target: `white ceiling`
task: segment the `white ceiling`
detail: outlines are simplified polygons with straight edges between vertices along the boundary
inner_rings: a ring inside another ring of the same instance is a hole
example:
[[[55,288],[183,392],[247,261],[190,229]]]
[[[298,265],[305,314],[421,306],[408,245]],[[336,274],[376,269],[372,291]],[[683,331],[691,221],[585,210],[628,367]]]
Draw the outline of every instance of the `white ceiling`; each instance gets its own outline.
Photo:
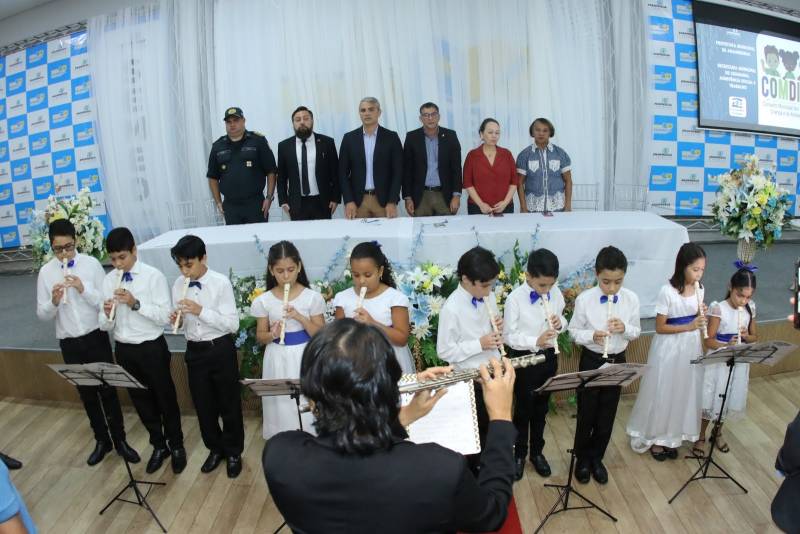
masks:
[[[47,3],[48,3],[54,0],[0,0],[0,20],[2,20]]]

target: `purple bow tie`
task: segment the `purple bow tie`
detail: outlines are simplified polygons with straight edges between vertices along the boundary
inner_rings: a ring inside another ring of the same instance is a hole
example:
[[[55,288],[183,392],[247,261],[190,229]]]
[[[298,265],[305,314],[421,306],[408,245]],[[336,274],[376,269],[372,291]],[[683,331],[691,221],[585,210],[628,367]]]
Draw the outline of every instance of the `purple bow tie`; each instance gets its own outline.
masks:
[[[600,298],[600,303],[602,304],[606,304],[610,298],[606,295],[602,295]],[[612,303],[616,304],[618,300],[618,296],[614,295],[612,299]]]
[[[75,261],[76,260],[72,259],[68,261],[66,265],[67,268],[71,268],[75,265]],[[62,262],[62,268],[64,268],[64,264]]]
[[[471,301],[472,305],[476,308],[478,307],[478,303],[484,303],[484,299],[482,298],[480,298],[472,297]]]
[[[535,304],[538,300],[542,298],[542,295],[538,294],[535,290],[530,292],[530,300],[531,304]],[[550,294],[548,291],[547,296],[548,302],[550,299]]]
[[[127,282],[132,282],[133,278],[131,273],[129,272],[125,272],[122,277],[122,281]]]
[[[190,281],[189,285],[190,289],[192,287],[197,287],[198,289],[202,289],[202,284],[198,281]]]

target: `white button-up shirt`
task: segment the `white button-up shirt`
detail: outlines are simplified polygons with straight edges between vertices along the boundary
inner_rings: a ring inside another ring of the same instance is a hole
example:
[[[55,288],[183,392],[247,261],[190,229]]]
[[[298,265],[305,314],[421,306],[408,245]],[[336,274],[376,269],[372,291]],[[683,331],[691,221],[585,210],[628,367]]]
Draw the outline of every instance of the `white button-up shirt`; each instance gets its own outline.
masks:
[[[598,285],[581,293],[576,300],[574,313],[569,326],[570,334],[577,344],[584,346],[595,353],[603,353],[604,347],[593,342],[594,331],[607,331],[608,318],[608,304],[599,302],[603,294]],[[635,293],[623,287],[618,293],[617,303],[613,303],[613,296],[608,297],[612,299],[611,312],[611,318],[617,318],[625,324],[625,331],[621,334],[614,334],[609,338],[608,354],[618,354],[625,350],[630,340],[638,338],[641,332],[639,309],[639,299]]]
[[[503,335],[505,343],[515,350],[537,352],[544,347],[537,346],[537,340],[550,326],[547,322],[543,299],[547,297],[540,297],[532,305],[530,295],[533,290],[526,282],[514,289],[507,297],[505,306]],[[555,284],[549,291],[550,300],[548,305],[550,313],[559,317],[561,322],[561,333],[567,329],[567,321],[563,314],[565,303],[564,296]],[[553,345],[558,341],[554,338]]]
[[[203,307],[199,316],[192,314],[183,314],[183,323],[186,339],[190,341],[210,341],[228,334],[237,333],[239,326],[239,320],[232,286],[230,280],[223,275],[209,269],[199,280],[201,287],[189,287],[185,298],[197,302]],[[173,305],[177,308],[177,303],[181,300],[185,277],[180,275],[173,285],[172,291]]]
[[[494,357],[499,359],[500,355],[497,349],[483,350],[480,343],[480,338],[493,330],[486,306],[493,306],[493,312],[497,315],[494,293],[492,293],[476,306],[472,303],[473,296],[459,284],[455,291],[448,297],[440,312],[437,341],[437,351],[440,358],[448,362],[458,369],[478,368],[481,364],[488,363],[490,358]]]
[[[65,272],[60,261],[56,258],[49,260],[39,271],[37,283],[37,316],[42,320],[51,320],[55,317],[56,329],[56,338],[61,339],[79,337],[98,329],[98,310],[102,304],[101,287],[105,273],[99,261],[93,257],[78,253],[75,255],[73,267],[69,268],[70,273],[80,279],[84,288],[83,294],[73,287],[67,288],[67,302],[61,301],[57,307],[52,304],[52,291],[54,286],[64,282]]]
[[[319,195],[319,189],[317,184],[315,171],[316,157],[316,142],[313,132],[306,141],[307,165],[308,169],[309,191],[308,196],[315,196]],[[296,154],[298,169],[298,175],[300,179],[301,193],[302,196],[302,141],[299,137],[295,136],[296,144]]]
[[[159,338],[164,333],[164,327],[168,324],[171,307],[170,292],[166,278],[160,271],[138,260],[130,270],[132,281],[123,281],[119,287],[130,292],[140,303],[140,309],[134,312],[127,304],[117,302],[114,320],[110,320],[101,307],[99,315],[100,327],[104,330],[113,330],[114,340],[125,343],[138,344]],[[115,269],[108,273],[103,280],[102,291],[104,300],[112,299],[119,280],[119,271]]]

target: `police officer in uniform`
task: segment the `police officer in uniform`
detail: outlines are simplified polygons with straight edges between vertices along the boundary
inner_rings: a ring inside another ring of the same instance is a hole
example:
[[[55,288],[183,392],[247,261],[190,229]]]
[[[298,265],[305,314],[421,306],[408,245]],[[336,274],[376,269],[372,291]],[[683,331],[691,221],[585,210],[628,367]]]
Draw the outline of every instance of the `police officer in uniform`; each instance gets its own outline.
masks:
[[[265,137],[260,133],[246,130],[243,112],[239,107],[230,107],[225,111],[224,118],[227,134],[213,143],[209,158],[207,177],[212,194],[217,207],[223,214],[227,225],[266,222],[276,186],[276,165],[273,153]],[[264,196],[265,184],[268,188],[268,195]]]

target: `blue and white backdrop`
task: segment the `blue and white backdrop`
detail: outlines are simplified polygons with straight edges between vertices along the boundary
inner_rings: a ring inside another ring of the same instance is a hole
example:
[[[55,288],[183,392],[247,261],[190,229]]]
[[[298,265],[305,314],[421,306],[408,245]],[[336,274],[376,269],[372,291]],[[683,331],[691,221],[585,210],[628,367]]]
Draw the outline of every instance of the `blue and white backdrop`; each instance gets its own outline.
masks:
[[[50,195],[71,196],[84,186],[90,189],[98,207],[94,214],[102,220],[106,228],[110,227],[101,186],[99,153],[95,140],[93,123],[94,113],[90,90],[89,66],[85,31],[36,45],[0,58],[0,248],[16,247],[27,244],[30,223],[35,209],[41,209]]]

